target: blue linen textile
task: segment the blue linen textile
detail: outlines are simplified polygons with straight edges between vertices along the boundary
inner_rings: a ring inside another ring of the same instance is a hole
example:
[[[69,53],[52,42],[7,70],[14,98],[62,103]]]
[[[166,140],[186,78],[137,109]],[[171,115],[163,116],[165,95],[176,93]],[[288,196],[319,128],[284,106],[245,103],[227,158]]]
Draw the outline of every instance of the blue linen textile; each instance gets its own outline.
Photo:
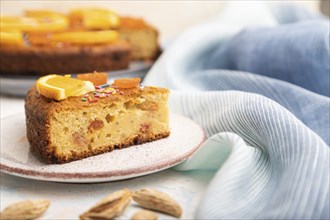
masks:
[[[203,127],[208,138],[200,149],[192,158],[176,167],[177,170],[217,170],[215,175],[201,201],[195,217],[199,219],[329,219],[330,198],[329,193],[329,122],[330,114],[329,85],[330,81],[329,64],[329,20],[316,15],[314,20],[291,18],[286,12],[296,10],[293,14],[302,17],[305,12],[292,6],[289,10],[283,10],[283,16],[263,4],[258,9],[262,17],[256,16],[254,27],[245,27],[244,18],[251,18],[246,14],[233,11],[233,6],[225,14],[241,14],[243,26],[231,23],[231,19],[217,19],[211,22],[197,26],[183,33],[165,52],[147,75],[145,83],[171,88],[170,105],[171,111],[191,118]],[[296,23],[280,24],[285,20]],[[268,20],[264,24],[259,20]]]

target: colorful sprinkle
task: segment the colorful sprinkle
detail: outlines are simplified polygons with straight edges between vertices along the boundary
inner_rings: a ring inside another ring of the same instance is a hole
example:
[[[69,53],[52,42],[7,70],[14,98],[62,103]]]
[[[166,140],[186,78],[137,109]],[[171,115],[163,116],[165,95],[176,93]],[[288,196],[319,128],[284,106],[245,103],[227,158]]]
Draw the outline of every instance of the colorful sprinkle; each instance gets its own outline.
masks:
[[[106,97],[106,94],[104,93],[98,93],[100,94],[96,94],[95,97],[99,98],[103,98]]]
[[[85,98],[80,99],[83,101],[87,101],[87,99]]]
[[[110,92],[114,91],[115,89],[111,87],[107,88],[103,91],[107,93]]]
[[[93,103],[98,101],[98,99],[97,98],[93,99],[90,97],[88,97],[88,99],[89,103]]]
[[[104,92],[104,89],[97,89],[96,92],[100,93]]]
[[[97,86],[97,89],[109,87],[111,85],[109,84],[105,84]]]
[[[88,100],[89,103],[93,103],[98,101],[99,98],[103,98],[108,97],[112,94],[112,95],[117,93],[123,94],[123,92],[111,87],[110,86],[109,88],[110,84],[103,84],[105,85],[95,86],[96,90],[93,92],[94,98],[94,100],[92,95],[92,97],[88,94],[84,95],[84,98],[81,99],[84,101]]]

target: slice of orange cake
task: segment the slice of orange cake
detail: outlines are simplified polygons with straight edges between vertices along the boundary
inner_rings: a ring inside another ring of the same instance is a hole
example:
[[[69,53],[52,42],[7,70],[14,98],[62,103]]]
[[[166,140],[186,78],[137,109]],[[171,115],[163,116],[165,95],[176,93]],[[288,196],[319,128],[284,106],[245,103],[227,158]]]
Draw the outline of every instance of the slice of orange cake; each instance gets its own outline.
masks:
[[[48,163],[65,163],[137,144],[153,141],[169,136],[170,132],[169,125],[169,110],[167,102],[169,90],[164,88],[141,86],[138,78],[115,80],[112,85],[107,84],[94,87],[93,82],[55,75],[49,75],[39,79],[36,84],[28,93],[25,102],[27,137],[33,153]]]

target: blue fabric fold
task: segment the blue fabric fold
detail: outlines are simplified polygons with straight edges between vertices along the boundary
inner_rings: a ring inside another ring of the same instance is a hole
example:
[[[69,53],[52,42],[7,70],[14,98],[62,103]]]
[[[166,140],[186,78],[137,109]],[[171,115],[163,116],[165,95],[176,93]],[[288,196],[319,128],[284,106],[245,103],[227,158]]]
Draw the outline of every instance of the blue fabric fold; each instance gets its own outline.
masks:
[[[306,125],[316,133],[329,145],[330,141],[329,137],[330,131],[330,123],[329,98],[312,92],[287,82],[259,75],[246,72],[219,70],[205,70],[203,71],[199,71],[193,72],[187,80],[191,86],[195,86],[200,90],[211,91],[238,90],[253,93],[260,94],[275,101],[284,107],[292,113]]]
[[[205,66],[205,69],[226,69],[250,72],[278,79],[295,84],[314,92],[326,96],[330,97],[330,81],[329,77],[330,67],[330,50],[329,41],[330,37],[329,28],[329,20],[321,20],[300,22],[296,23],[281,25],[277,27],[257,27],[245,29],[222,45],[208,58],[208,62]]]
[[[231,3],[219,18],[187,30],[169,47],[156,63],[145,78],[145,83],[171,88],[170,105],[171,111],[191,118],[203,128],[208,138],[198,152],[190,159],[174,168],[183,172],[189,170],[215,170],[216,174],[206,190],[195,216],[198,219],[330,219],[329,209],[330,205],[329,184],[330,101],[329,96],[330,73],[329,64],[329,20],[317,15],[307,14],[303,16],[305,12],[293,7],[274,16],[274,10],[263,3],[256,3],[254,13],[260,13],[259,17],[248,10],[241,10],[246,3],[246,8],[251,7],[250,2]],[[291,19],[286,12],[296,10],[296,17]],[[290,24],[283,24],[284,20],[295,22]],[[236,17],[239,13],[241,21]]]

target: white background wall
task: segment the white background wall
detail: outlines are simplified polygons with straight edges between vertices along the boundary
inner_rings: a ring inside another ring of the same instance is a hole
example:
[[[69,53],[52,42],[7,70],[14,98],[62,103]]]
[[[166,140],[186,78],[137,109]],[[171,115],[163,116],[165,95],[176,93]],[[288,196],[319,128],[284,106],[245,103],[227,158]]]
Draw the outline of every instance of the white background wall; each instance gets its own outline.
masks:
[[[26,1],[0,0],[1,7],[0,11],[2,15],[21,14],[24,9],[50,9],[65,12],[72,8],[90,6],[97,6],[106,7],[118,12],[120,14],[141,17],[145,19],[159,29],[161,36],[161,42],[176,35],[186,28],[190,26],[213,16],[220,12],[229,1],[167,1],[82,1],[75,0],[67,1],[63,0],[59,1],[52,0],[36,1]],[[319,0],[309,0],[293,1],[288,0],[285,2],[293,2],[309,8],[312,10],[318,10]],[[274,2],[284,2],[283,0],[281,1],[271,1]]]

